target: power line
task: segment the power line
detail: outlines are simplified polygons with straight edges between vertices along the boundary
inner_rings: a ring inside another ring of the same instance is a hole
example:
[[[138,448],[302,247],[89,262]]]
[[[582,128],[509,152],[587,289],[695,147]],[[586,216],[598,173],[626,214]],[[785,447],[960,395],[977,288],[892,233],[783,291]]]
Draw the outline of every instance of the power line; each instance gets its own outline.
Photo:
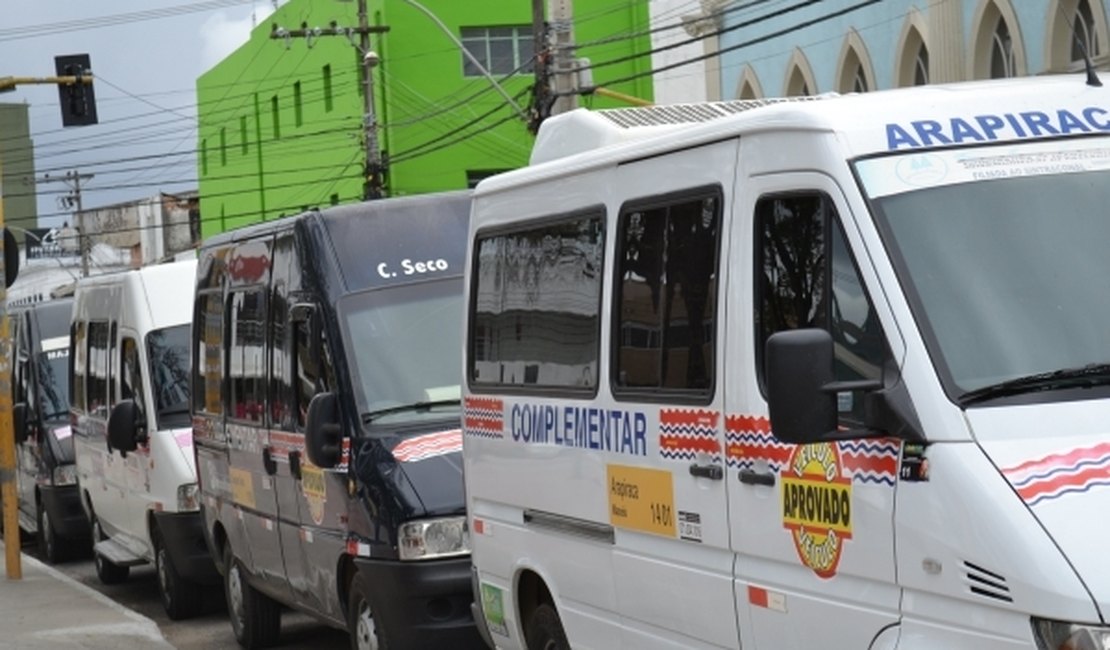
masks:
[[[0,42],[14,41],[37,37],[148,21],[246,4],[253,4],[254,0],[207,0],[207,1],[161,8],[64,21],[35,25],[26,25],[0,29]]]

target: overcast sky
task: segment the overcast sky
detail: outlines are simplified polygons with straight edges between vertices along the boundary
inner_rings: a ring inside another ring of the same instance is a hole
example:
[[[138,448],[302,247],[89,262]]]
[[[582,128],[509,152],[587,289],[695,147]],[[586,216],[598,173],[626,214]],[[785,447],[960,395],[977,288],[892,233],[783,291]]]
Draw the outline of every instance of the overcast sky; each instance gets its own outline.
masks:
[[[83,206],[89,208],[148,198],[161,192],[196,190],[195,78],[247,41],[251,27],[273,12],[273,0],[66,0],[3,0],[4,21],[0,28],[0,77],[53,77],[55,55],[87,53],[91,58],[100,125],[62,128],[57,86],[19,86],[15,91],[0,94],[0,103],[28,103],[37,177],[63,175],[70,169],[95,175],[82,186]],[[54,226],[70,218],[58,204],[58,196],[68,191],[63,183],[38,183],[39,226]],[[34,190],[31,184],[3,189],[9,194]],[[30,223],[16,221],[14,225],[33,227]]]

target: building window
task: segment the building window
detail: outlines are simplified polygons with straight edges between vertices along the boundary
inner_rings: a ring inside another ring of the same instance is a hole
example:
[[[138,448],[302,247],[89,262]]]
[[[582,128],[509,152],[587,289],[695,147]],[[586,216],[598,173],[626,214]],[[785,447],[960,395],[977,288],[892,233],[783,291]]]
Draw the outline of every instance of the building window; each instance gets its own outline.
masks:
[[[509,170],[507,169],[495,169],[491,170],[466,170],[467,187],[471,189],[475,188],[480,181],[488,177],[493,176]]]
[[[324,106],[325,112],[331,112],[333,109],[332,82],[332,73],[330,64],[324,66],[322,71],[323,77]]]
[[[1009,78],[1015,76],[1016,64],[1010,31],[1004,17],[999,16],[992,38],[990,65],[990,79]]]
[[[511,231],[478,238],[476,243],[475,294],[471,312],[472,334],[469,349],[468,372],[472,386],[528,388],[559,388],[592,393],[597,390],[604,237],[604,222],[601,212],[592,212]]]
[[[219,136],[220,142],[220,156],[221,166],[226,166],[227,162],[227,157],[226,128],[221,127]]]
[[[279,100],[278,96],[276,95],[271,98],[271,107],[273,130],[273,137],[275,140],[281,138],[280,125]]]
[[[1085,55],[1093,59],[1100,54],[1100,47],[1093,14],[1088,0],[1080,0],[1076,7],[1075,14],[1072,20],[1072,29],[1071,62],[1083,62]]]
[[[528,74],[533,71],[532,60],[534,53],[534,38],[531,27],[522,26],[512,27],[473,27],[461,29],[461,41],[468,52],[491,74],[505,75],[512,73]],[[463,71],[465,76],[481,76],[482,72],[468,57],[463,56]]]
[[[715,188],[681,196],[632,205],[623,209],[618,226],[616,304],[614,310],[614,387],[630,391],[675,391],[690,392],[707,397],[712,394],[716,351],[717,260],[719,247],[721,209],[720,190]]]
[[[929,84],[929,57],[928,50],[923,41],[919,46],[914,60],[913,81],[913,86],[922,86]]]
[[[295,126],[300,127],[303,123],[302,92],[301,81],[295,82],[293,87],[294,101],[294,108]]]
[[[246,116],[240,116],[240,128],[241,154],[248,154],[248,144],[247,121]]]

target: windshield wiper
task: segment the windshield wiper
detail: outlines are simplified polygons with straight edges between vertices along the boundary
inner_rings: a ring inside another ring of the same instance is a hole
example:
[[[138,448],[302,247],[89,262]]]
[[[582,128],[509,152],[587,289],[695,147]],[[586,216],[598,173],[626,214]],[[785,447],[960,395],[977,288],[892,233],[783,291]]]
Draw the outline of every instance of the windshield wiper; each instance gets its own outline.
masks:
[[[1110,363],[1096,363],[1074,368],[1067,368],[1024,376],[979,388],[965,393],[960,398],[961,405],[966,405],[1002,397],[1041,391],[1077,387],[1089,387],[1110,384]]]
[[[401,412],[416,411],[414,412],[427,411],[436,407],[444,406],[461,405],[461,399],[446,399],[444,400],[421,401],[370,411],[362,414],[362,422],[368,424],[382,416]]]

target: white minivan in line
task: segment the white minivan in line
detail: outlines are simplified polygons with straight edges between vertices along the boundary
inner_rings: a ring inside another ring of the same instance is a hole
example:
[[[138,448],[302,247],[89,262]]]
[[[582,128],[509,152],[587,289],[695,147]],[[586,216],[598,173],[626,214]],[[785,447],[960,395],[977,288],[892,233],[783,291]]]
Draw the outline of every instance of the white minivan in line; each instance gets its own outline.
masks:
[[[133,564],[154,563],[165,612],[174,620],[194,615],[200,610],[202,585],[220,583],[205,543],[199,513],[189,405],[189,342],[196,260],[187,260],[83,279],[76,286],[70,330],[71,410],[80,496],[92,528],[94,558],[99,579],[106,585],[125,581]]]
[[[1091,73],[860,93],[562,113],[543,123],[528,167],[485,179],[475,189],[468,247],[463,459],[479,625],[498,649],[739,648],[746,650],[1069,650],[1110,648],[1110,296],[1110,90]]]

